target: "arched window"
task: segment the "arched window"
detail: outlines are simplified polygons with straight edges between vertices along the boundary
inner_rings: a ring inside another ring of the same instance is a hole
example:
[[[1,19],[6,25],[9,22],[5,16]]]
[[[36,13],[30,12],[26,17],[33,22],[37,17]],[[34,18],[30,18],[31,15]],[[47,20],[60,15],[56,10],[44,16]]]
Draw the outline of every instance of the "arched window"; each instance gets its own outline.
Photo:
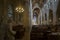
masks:
[[[38,20],[39,12],[40,12],[39,8],[35,8],[33,11],[33,25],[37,25],[38,24]]]
[[[8,5],[8,21],[13,20],[13,14],[12,5]]]
[[[38,22],[38,15],[35,11],[33,14],[33,18],[36,23]]]
[[[8,5],[8,17],[12,17],[13,15],[12,5]]]

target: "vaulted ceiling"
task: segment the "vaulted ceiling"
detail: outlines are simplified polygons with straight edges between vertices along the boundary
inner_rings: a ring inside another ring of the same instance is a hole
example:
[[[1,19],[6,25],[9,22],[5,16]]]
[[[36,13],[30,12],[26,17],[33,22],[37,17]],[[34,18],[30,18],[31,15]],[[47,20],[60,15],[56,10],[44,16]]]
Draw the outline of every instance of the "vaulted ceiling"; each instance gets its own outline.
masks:
[[[41,8],[47,1],[48,0],[32,0],[33,4],[34,7],[35,3],[38,3]]]

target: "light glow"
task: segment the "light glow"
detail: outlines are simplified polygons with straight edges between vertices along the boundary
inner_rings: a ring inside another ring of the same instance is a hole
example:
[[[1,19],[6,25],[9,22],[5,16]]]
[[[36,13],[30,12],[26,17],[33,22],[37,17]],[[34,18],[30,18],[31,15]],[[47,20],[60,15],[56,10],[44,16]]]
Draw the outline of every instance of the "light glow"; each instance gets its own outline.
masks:
[[[21,7],[16,7],[15,11],[16,9],[16,12],[22,13],[20,12],[24,12],[24,9]]]

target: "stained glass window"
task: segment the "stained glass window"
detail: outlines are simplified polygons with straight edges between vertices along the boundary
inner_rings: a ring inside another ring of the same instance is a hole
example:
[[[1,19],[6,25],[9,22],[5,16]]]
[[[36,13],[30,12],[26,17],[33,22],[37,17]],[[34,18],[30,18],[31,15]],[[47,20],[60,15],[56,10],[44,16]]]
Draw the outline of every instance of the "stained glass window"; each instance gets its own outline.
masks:
[[[12,6],[10,5],[8,5],[8,17],[11,18],[12,18],[13,14]]]
[[[8,23],[12,22],[13,18],[13,14],[12,5],[8,5]]]

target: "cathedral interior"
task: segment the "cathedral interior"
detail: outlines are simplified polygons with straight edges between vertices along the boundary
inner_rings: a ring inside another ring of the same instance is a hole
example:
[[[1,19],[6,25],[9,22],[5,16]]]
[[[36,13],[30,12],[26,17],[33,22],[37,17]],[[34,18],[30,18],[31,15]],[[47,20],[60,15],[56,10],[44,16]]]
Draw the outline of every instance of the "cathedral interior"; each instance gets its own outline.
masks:
[[[60,40],[60,0],[0,0],[0,40]]]

